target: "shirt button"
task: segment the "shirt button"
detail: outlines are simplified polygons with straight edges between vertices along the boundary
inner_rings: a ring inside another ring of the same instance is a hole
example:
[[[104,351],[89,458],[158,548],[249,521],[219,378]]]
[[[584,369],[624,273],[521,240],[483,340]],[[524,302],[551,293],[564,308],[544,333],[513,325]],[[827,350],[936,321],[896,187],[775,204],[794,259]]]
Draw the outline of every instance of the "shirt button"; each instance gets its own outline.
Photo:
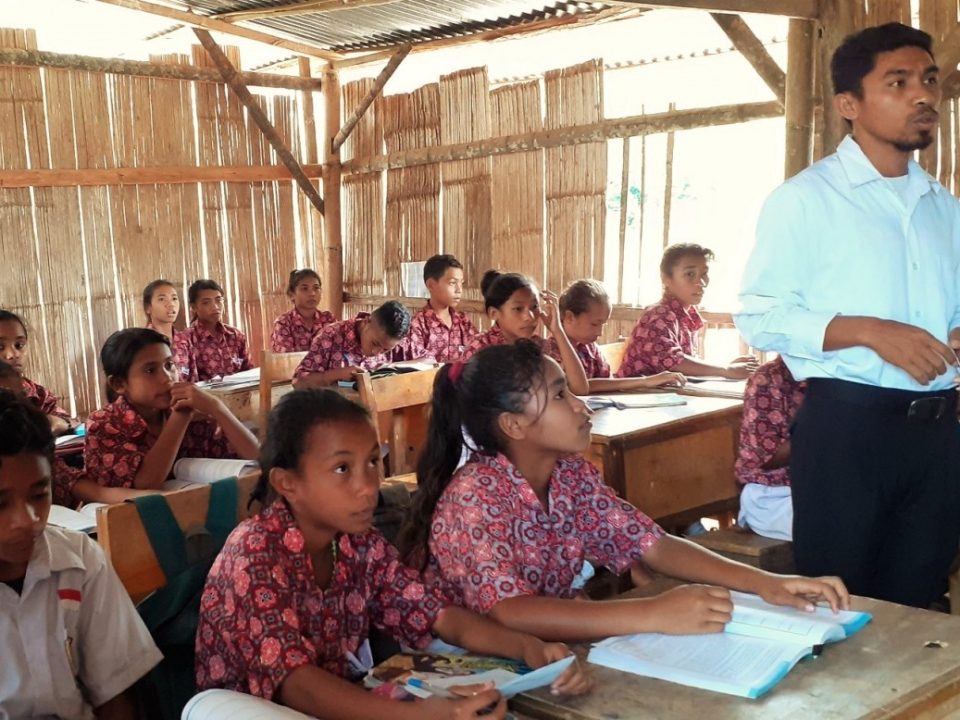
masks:
[[[921,316],[921,312],[919,311],[917,311],[914,313],[916,318],[920,318]]]
[[[912,264],[912,268],[915,270],[919,270],[919,266],[917,262],[913,262]]]

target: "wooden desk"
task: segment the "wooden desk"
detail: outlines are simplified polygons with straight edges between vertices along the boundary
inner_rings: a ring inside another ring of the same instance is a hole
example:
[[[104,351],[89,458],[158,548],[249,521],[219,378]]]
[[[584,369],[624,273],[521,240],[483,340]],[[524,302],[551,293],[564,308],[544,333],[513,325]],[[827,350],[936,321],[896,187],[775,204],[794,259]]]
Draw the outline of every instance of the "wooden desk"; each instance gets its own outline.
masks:
[[[238,420],[245,423],[258,421],[260,404],[259,393],[259,379],[236,384],[210,387],[205,389],[210,393],[222,401]],[[284,395],[293,391],[292,380],[276,382],[273,386],[273,406]]]
[[[666,407],[620,410],[609,408],[594,413],[591,447],[585,456],[600,467],[606,482],[623,497],[652,517],[668,525],[688,524],[704,515],[728,512],[736,509],[739,490],[733,471],[742,412],[741,400],[686,396],[686,404]]]
[[[875,620],[851,639],[827,647],[819,658],[801,661],[779,684],[760,700],[749,700],[637,676],[594,665],[588,666],[595,684],[594,692],[582,698],[557,699],[544,690],[515,698],[511,705],[524,717],[546,720],[626,720],[634,718],[656,718],[660,720],[691,720],[708,717],[712,720],[823,720],[960,717],[960,618],[864,598],[855,598],[854,609],[872,612]],[[940,641],[944,646],[938,649],[923,647],[927,641]],[[578,654],[584,657],[587,647],[577,647]]]

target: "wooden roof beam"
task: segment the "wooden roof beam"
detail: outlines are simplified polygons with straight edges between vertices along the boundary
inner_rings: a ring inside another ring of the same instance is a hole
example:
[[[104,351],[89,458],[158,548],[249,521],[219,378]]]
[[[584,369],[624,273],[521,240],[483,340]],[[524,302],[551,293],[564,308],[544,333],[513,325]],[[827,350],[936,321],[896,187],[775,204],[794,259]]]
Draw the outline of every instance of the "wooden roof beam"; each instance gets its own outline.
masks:
[[[711,13],[712,17],[731,41],[735,47],[750,64],[775,95],[781,105],[785,103],[786,74],[771,56],[764,46],[741,16],[732,14]]]
[[[359,122],[363,115],[383,89],[386,83],[392,76],[411,49],[411,45],[406,45],[401,48],[393,55],[388,63],[381,71],[375,80],[373,85],[367,94],[356,107],[332,140],[332,152],[336,153]]]
[[[144,77],[190,81],[224,83],[221,73],[214,69],[185,64],[146,62],[117,59],[113,59],[12,48],[0,48],[0,66],[29,67],[50,67]],[[243,72],[238,74],[245,85],[295,90],[318,91],[322,88],[320,79],[256,72]]]
[[[238,73],[223,51],[216,43],[208,31],[194,27],[194,32],[222,75],[227,84],[246,108],[251,118],[274,149],[282,163],[288,168],[294,180],[318,211],[324,214],[324,202],[317,190],[305,173],[303,168],[290,151],[260,106],[240,79]]]
[[[30,187],[120,186],[127,185],[181,184],[216,182],[256,182],[289,181],[292,177],[287,167],[278,165],[255,165],[251,166],[215,166],[96,168],[74,169],[24,169],[10,170],[0,169],[0,188]],[[322,166],[317,164],[302,166],[309,177],[322,178]]]
[[[809,19],[819,18],[819,0],[660,0],[656,2],[647,2],[643,0],[604,0],[605,4],[624,6],[666,9],[694,9],[720,13],[731,13],[735,14],[750,13],[773,15]]]
[[[102,3],[167,18],[191,27],[228,34],[288,50],[297,54],[320,59],[329,62],[341,59],[342,55],[322,48],[291,40],[190,12],[180,10],[144,0],[95,0]]]
[[[401,0],[303,0],[276,6],[212,14],[211,17],[230,23],[258,19],[282,17],[310,14],[319,14],[343,10],[348,10],[357,8],[393,4]]]
[[[763,102],[671,111],[663,113],[606,119],[591,124],[565,127],[497,137],[457,144],[419,148],[372,157],[353,159],[342,164],[343,175],[371,172],[444,162],[502,155],[517,152],[603,141],[613,139],[720,125],[735,124],[757,119],[782,116],[783,108],[777,101]]]

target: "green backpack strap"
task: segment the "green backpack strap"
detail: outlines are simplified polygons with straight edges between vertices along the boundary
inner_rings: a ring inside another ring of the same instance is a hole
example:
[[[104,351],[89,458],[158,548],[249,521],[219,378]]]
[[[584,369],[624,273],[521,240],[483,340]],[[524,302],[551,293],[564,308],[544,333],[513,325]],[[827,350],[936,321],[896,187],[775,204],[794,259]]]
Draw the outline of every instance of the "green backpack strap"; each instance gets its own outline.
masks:
[[[214,540],[218,551],[223,547],[228,536],[237,525],[238,515],[237,511],[239,490],[237,477],[230,477],[211,483],[210,499],[206,522],[206,527]]]
[[[185,536],[170,508],[165,496],[157,494],[134,498],[133,502],[140,516],[144,529],[161,568],[168,582],[187,569],[188,563],[185,548]]]

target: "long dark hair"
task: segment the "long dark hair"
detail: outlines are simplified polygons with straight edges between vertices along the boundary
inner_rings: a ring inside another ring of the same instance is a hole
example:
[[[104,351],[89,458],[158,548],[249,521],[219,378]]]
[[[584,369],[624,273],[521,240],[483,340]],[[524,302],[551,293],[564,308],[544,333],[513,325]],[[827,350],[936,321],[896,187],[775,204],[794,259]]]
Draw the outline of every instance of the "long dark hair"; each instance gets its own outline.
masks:
[[[427,441],[417,465],[418,488],[405,523],[399,535],[398,544],[405,561],[413,566],[423,568],[429,555],[428,542],[433,513],[459,462],[464,445],[463,426],[467,430],[477,452],[496,453],[505,451],[504,440],[498,429],[498,419],[501,413],[521,413],[529,400],[545,383],[543,356],[539,346],[530,340],[520,339],[513,344],[492,346],[480,350],[464,365],[456,364],[455,382],[450,378],[453,365],[447,365],[440,369],[435,379]]]
[[[24,332],[24,337],[29,337],[27,326],[21,317],[17,314],[11,311],[3,309],[0,309],[0,322],[8,322],[10,321],[19,323]]]
[[[504,273],[490,269],[483,275],[480,286],[484,301],[486,311],[492,308],[500,309],[517,290],[526,288],[536,295],[537,290],[532,279],[525,275],[513,272]]]
[[[265,505],[275,501],[276,495],[268,480],[272,468],[295,469],[300,466],[301,459],[307,448],[307,438],[310,431],[315,425],[343,421],[370,421],[369,411],[332,389],[304,389],[289,393],[283,397],[271,411],[268,418],[266,436],[261,446],[259,460],[261,475],[251,494],[250,503],[257,501]]]

